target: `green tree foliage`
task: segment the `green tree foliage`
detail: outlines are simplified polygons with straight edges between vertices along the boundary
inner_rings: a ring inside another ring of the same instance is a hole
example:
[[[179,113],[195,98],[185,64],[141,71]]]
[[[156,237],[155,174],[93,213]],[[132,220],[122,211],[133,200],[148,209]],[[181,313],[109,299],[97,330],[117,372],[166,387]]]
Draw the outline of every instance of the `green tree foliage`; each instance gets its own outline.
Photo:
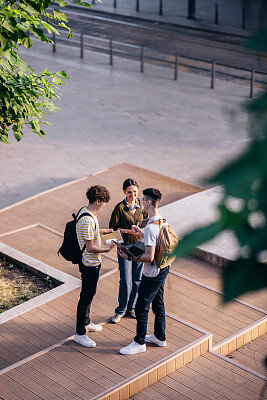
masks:
[[[49,43],[53,41],[47,36],[53,33],[58,34],[57,26],[68,29],[68,36],[71,37],[71,31],[64,22],[68,21],[66,15],[58,9],[68,5],[62,0],[56,0],[58,8],[52,6],[52,0],[0,0],[0,142],[9,143],[9,133],[11,126],[17,142],[23,138],[22,130],[25,125],[30,127],[34,133],[44,137],[45,133],[41,128],[41,123],[49,124],[45,119],[46,114],[59,109],[52,101],[59,97],[58,87],[63,84],[68,77],[65,71],[53,73],[46,70],[38,74],[18,56],[20,45],[30,49],[33,43],[28,34],[29,32],[42,42]],[[74,4],[92,7],[88,3],[78,0],[71,0]]]
[[[223,197],[218,206],[218,217],[217,221],[207,226],[199,228],[185,236],[176,250],[177,257],[182,257],[190,253],[200,244],[210,240],[225,230],[231,230],[239,242],[240,248],[240,254],[236,260],[228,263],[223,272],[223,284],[224,300],[228,301],[246,292],[257,290],[267,286],[267,163],[267,88],[254,99],[249,101],[244,106],[249,114],[251,142],[243,153],[208,180],[208,184],[221,185],[223,192]],[[267,32],[260,31],[248,41],[247,46],[256,49],[260,52],[267,52]]]

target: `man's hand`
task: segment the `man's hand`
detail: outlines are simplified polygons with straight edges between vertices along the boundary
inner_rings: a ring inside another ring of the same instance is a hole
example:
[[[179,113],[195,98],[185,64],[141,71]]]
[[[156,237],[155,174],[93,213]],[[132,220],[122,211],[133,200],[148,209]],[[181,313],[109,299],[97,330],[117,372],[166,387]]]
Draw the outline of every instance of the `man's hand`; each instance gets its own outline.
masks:
[[[125,253],[120,249],[118,249],[118,253],[122,258],[127,259],[128,259],[128,255]]]
[[[105,252],[109,252],[115,245],[113,241],[111,241],[111,243],[107,245],[105,245]]]
[[[136,225],[132,225],[132,229],[134,237],[135,236],[139,236],[143,237],[144,235],[144,234],[140,227]]]
[[[100,229],[100,234],[105,234],[114,232],[113,231],[113,229],[105,228],[104,229]]]

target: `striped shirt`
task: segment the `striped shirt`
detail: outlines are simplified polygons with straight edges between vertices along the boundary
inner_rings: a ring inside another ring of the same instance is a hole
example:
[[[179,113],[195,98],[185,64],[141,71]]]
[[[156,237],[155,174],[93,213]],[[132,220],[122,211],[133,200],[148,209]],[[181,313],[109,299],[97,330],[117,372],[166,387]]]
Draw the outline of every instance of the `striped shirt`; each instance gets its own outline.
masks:
[[[79,245],[81,250],[85,244],[85,240],[93,240],[93,245],[100,247],[101,245],[101,241],[98,221],[96,216],[92,213],[85,207],[83,207],[78,214],[78,216],[84,213],[89,213],[90,215],[84,216],[77,222],[76,227],[76,231]],[[85,266],[95,266],[101,263],[101,253],[89,253],[86,249],[83,251],[82,262]]]

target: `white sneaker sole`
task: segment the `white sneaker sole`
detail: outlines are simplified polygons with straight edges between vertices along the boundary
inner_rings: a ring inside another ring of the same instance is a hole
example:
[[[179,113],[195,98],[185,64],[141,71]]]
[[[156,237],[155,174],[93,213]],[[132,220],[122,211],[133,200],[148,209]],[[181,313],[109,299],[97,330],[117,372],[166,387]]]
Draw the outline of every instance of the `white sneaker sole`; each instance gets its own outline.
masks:
[[[84,344],[80,342],[77,340],[73,339],[75,343],[76,343],[84,347],[86,347],[91,348],[96,347],[96,343],[94,343]]]

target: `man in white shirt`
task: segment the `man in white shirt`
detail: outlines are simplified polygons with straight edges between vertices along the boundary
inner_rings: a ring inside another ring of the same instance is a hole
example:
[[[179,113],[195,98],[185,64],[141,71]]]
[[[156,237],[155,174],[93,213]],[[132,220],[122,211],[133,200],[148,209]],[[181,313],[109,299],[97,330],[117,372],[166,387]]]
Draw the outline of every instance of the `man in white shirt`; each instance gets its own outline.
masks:
[[[166,346],[165,325],[166,327],[165,316],[165,309],[163,297],[164,295],[164,284],[169,271],[169,266],[160,269],[156,264],[154,258],[159,236],[160,229],[158,224],[152,223],[162,218],[158,210],[159,205],[162,195],[159,190],[152,188],[148,188],[143,191],[143,203],[144,209],[148,214],[149,220],[143,232],[137,225],[132,227],[135,233],[144,237],[145,248],[145,252],[138,260],[144,262],[144,266],[142,280],[139,287],[137,303],[135,309],[137,324],[137,333],[133,342],[124,348],[120,349],[120,353],[126,355],[141,353],[146,351],[146,342],[154,343],[161,347]],[[155,316],[154,329],[154,334],[146,336],[147,330],[148,315],[151,302],[153,312]],[[136,261],[130,257],[130,258],[123,252],[118,250],[121,257],[130,259],[132,261]]]

